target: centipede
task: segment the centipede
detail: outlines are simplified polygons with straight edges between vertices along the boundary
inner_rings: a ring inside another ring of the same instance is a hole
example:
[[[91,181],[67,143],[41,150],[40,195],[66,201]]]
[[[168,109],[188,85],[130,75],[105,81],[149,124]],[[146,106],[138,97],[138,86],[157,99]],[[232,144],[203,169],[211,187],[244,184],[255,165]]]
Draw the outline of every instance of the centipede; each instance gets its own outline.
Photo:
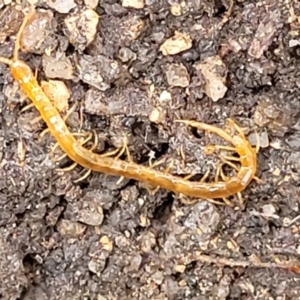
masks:
[[[112,153],[98,154],[84,147],[81,141],[77,140],[74,135],[68,128],[63,118],[39,84],[33,72],[26,62],[19,59],[20,43],[21,34],[27,23],[29,18],[36,11],[33,8],[30,12],[25,14],[21,27],[17,34],[12,59],[0,57],[0,62],[9,66],[13,78],[31,101],[34,106],[39,112],[41,117],[46,124],[48,130],[55,139],[57,143],[66,155],[77,164],[89,170],[104,173],[108,175],[118,176],[143,182],[152,186],[157,186],[178,194],[199,199],[224,199],[241,193],[250,183],[254,179],[257,168],[257,148],[253,148],[246,138],[242,129],[231,119],[227,120],[228,126],[235,131],[234,135],[218,127],[197,121],[185,120],[175,120],[176,123],[182,123],[188,126],[213,133],[230,143],[232,147],[220,146],[214,146],[220,149],[224,148],[234,151],[239,155],[238,159],[240,164],[235,176],[229,177],[222,176],[222,180],[213,182],[197,181],[192,181],[186,177],[182,177],[170,174],[169,172],[156,170],[153,166],[140,165],[132,161],[127,150],[128,160],[120,159],[120,155],[112,157]],[[123,154],[127,149],[125,141],[121,151]]]

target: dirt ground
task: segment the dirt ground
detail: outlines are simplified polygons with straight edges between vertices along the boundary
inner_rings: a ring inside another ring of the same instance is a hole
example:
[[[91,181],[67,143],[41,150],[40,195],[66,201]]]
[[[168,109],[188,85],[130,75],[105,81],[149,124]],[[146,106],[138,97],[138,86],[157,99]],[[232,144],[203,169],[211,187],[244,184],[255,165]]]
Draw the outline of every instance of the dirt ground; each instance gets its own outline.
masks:
[[[38,300],[71,299],[93,300],[116,299],[240,299],[300,299],[299,257],[300,253],[299,183],[300,153],[300,2],[295,0],[267,0],[263,1],[225,0],[112,0],[58,1],[46,0],[36,3],[37,12],[29,21],[22,35],[20,56],[36,73],[37,78],[54,94],[53,101],[62,114],[72,111],[66,122],[72,132],[91,133],[99,139],[93,152],[105,153],[121,146],[126,136],[132,158],[137,163],[146,165],[165,159],[157,168],[181,176],[197,173],[193,180],[198,180],[210,169],[208,180],[213,180],[219,162],[218,153],[207,156],[204,145],[224,143],[219,138],[174,122],[178,119],[196,120],[223,127],[227,118],[233,118],[242,128],[254,147],[260,139],[256,176],[264,182],[253,181],[242,194],[244,207],[240,206],[237,196],[230,198],[233,207],[214,204],[204,198],[191,205],[184,204],[176,193],[162,189],[153,194],[153,188],[136,181],[93,172],[85,176],[86,171],[78,165],[65,173],[57,169],[73,165],[59,148],[51,152],[56,140],[48,133],[42,133],[46,126],[35,107],[24,109],[30,103],[13,78],[7,65],[0,63],[0,299]],[[0,56],[12,58],[16,34],[23,20],[23,11],[28,6],[26,1],[0,1]],[[223,169],[226,176],[234,176],[236,170],[226,165]],[[284,262],[295,269],[283,267]],[[92,147],[92,141],[87,141],[87,147]]]

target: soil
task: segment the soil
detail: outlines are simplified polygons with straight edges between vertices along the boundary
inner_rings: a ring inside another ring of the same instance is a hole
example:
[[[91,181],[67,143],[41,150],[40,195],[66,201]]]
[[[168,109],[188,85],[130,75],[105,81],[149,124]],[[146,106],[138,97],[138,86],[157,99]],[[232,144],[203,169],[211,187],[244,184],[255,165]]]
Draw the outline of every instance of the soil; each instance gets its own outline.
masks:
[[[240,205],[238,197],[231,197],[232,206],[215,204],[204,198],[187,206],[176,193],[160,189],[153,194],[153,188],[142,183],[94,172],[85,176],[86,171],[79,166],[64,172],[56,169],[73,165],[58,148],[51,152],[55,142],[49,133],[43,131],[46,127],[35,107],[25,107],[30,103],[13,79],[8,66],[0,63],[0,299],[21,300],[83,299],[87,300],[122,299],[277,299],[300,299],[299,257],[300,253],[299,183],[300,155],[300,2],[289,0],[244,1],[208,0],[167,1],[163,0],[112,0],[58,1],[46,0],[36,3],[36,14],[29,20],[21,38],[20,57],[34,70],[39,81],[51,81],[48,87],[52,92],[54,104],[65,114],[72,110],[66,121],[72,132],[91,133],[99,139],[94,152],[105,153],[121,146],[126,136],[132,158],[136,163],[145,165],[165,159],[157,168],[181,176],[195,173],[198,180],[210,169],[208,180],[213,180],[219,161],[217,153],[210,155],[205,154],[205,145],[224,143],[221,139],[174,122],[179,119],[196,120],[224,128],[227,118],[233,118],[242,128],[254,147],[259,142],[257,177],[263,182],[253,180],[242,194],[244,205]],[[22,22],[27,2],[0,1],[0,56],[10,58],[13,54],[16,34]],[[223,173],[234,177],[235,170],[226,166]]]

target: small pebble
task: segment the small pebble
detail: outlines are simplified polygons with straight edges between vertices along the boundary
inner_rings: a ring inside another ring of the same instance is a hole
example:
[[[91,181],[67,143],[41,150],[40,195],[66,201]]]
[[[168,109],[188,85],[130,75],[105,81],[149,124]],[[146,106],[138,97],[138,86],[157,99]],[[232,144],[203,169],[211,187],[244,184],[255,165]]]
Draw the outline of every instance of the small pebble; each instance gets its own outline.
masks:
[[[73,222],[69,220],[63,219],[61,219],[57,225],[57,228],[59,232],[62,236],[74,237],[78,237],[82,235],[86,228],[86,226],[77,222]]]
[[[152,122],[157,124],[162,123],[165,119],[165,114],[162,109],[158,107],[159,108],[153,108],[151,112],[150,111],[149,120]]]
[[[187,70],[185,66],[181,64],[171,64],[167,69],[166,73],[168,84],[171,86],[183,87],[187,87],[189,84],[190,78]]]
[[[170,55],[174,55],[189,49],[192,47],[192,40],[190,36],[188,34],[175,31],[175,35],[168,39],[160,46],[160,50],[165,56]]]
[[[85,6],[91,9],[95,9],[97,7],[99,0],[84,0],[84,2]]]
[[[224,97],[228,87],[225,86],[226,81],[227,69],[221,58],[218,56],[212,56],[199,63],[195,64],[196,69],[201,71],[206,83],[205,88],[205,92],[207,96],[211,98],[215,102]]]
[[[140,9],[144,8],[145,5],[144,0],[122,0],[122,5],[123,7],[127,7],[131,8]]]
[[[93,9],[87,9],[78,14],[68,16],[65,20],[65,25],[69,33],[69,42],[73,45],[78,49],[82,51],[93,41],[96,34],[99,20],[99,16]]]
[[[65,14],[69,13],[72,9],[76,7],[77,5],[74,0],[47,0],[47,3],[49,7],[55,10],[60,13]]]
[[[54,78],[69,79],[73,79],[74,77],[73,72],[73,68],[70,60],[66,57],[64,53],[61,53],[57,52],[55,56],[53,56],[43,55],[43,68],[45,73],[48,78]]]

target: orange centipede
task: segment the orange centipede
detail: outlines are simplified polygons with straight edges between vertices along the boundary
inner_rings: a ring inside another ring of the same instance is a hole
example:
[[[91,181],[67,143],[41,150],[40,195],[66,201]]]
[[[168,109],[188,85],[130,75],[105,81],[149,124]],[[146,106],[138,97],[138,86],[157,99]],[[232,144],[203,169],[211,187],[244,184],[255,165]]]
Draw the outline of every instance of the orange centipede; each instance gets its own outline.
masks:
[[[213,199],[225,198],[239,193],[244,190],[255,177],[257,165],[256,151],[247,140],[241,128],[232,120],[228,120],[231,128],[235,130],[236,134],[232,136],[224,130],[211,125],[195,121],[181,120],[175,121],[200,129],[214,133],[233,145],[233,148],[220,146],[214,146],[217,148],[222,148],[234,150],[239,154],[240,167],[235,177],[223,178],[225,180],[209,183],[203,181],[197,182],[193,181],[164,172],[158,171],[150,167],[139,165],[130,160],[126,161],[120,159],[106,154],[97,154],[83,147],[82,143],[76,139],[66,125],[60,114],[40,86],[30,67],[23,61],[18,58],[18,53],[20,49],[20,38],[23,30],[27,23],[29,14],[26,14],[16,38],[15,48],[12,59],[0,57],[0,62],[9,65],[12,76],[15,79],[39,112],[42,118],[45,122],[50,132],[54,137],[58,144],[71,160],[84,167],[90,170],[141,181],[154,186],[158,186],[176,193],[198,198]]]

